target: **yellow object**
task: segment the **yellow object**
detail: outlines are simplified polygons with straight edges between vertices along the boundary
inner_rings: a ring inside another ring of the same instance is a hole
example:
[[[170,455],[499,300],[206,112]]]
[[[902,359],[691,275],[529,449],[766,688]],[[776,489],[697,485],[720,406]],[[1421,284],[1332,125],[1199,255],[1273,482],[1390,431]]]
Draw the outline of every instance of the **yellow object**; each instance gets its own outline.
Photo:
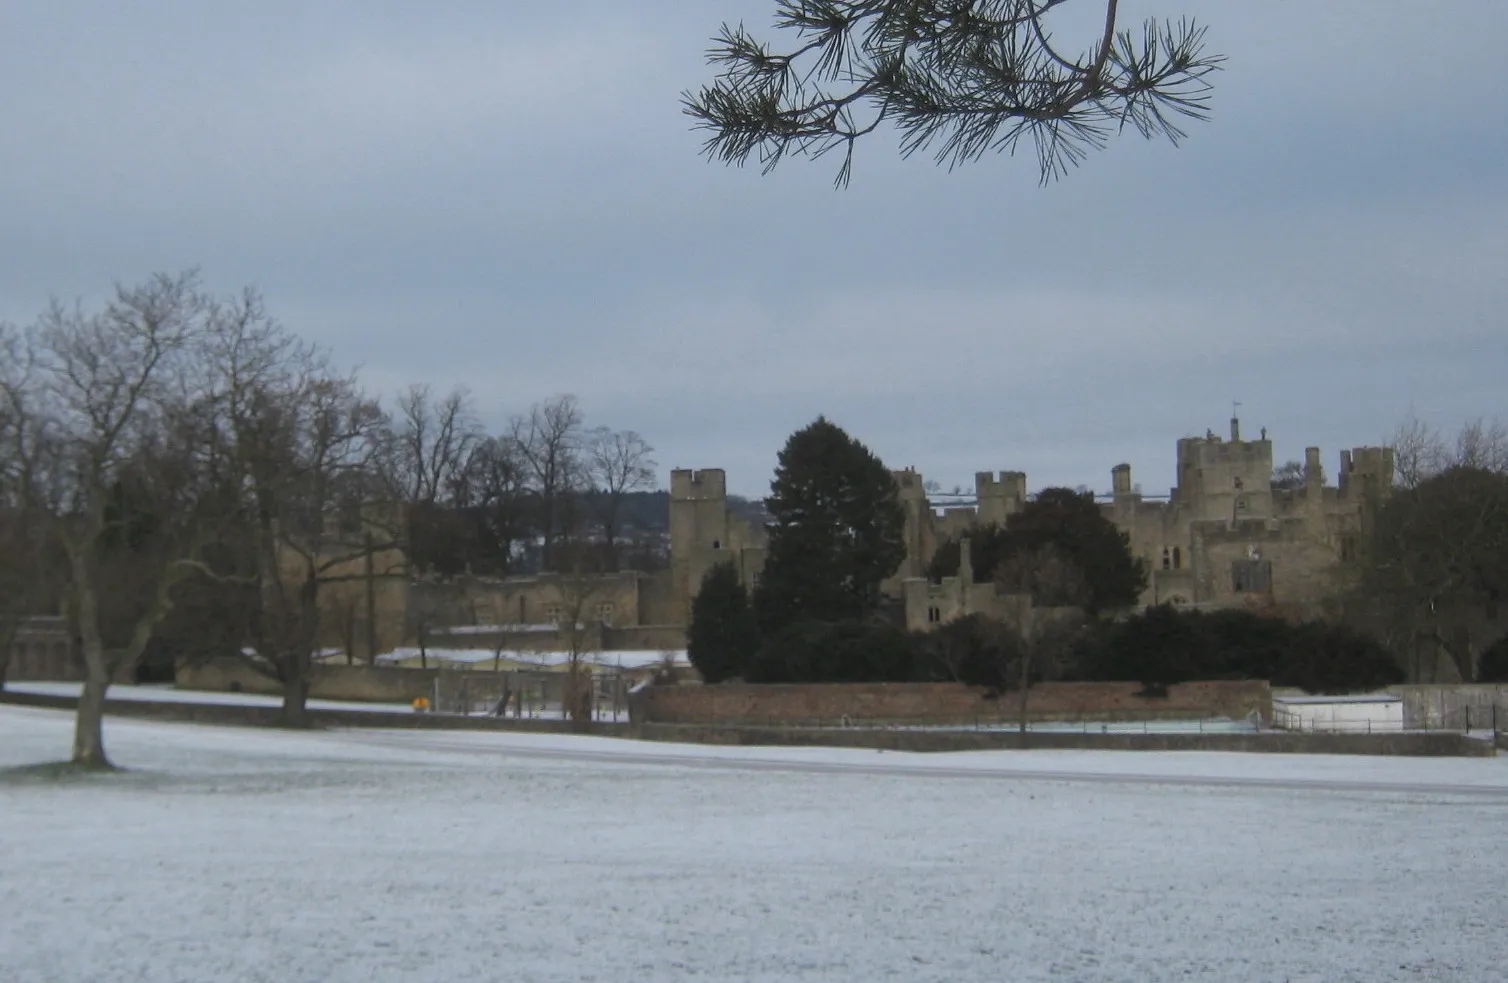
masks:
[[[425,712],[429,710],[430,706],[429,700],[425,697],[416,697],[412,702],[412,707],[415,712]]]

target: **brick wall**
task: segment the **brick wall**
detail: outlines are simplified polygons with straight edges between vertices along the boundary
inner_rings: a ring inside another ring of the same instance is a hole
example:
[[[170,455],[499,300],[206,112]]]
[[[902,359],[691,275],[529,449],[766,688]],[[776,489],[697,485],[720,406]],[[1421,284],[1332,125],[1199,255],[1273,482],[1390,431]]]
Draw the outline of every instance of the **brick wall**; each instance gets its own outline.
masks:
[[[1019,696],[1008,693],[992,701],[979,688],[945,684],[846,684],[677,686],[653,687],[634,695],[634,720],[646,723],[704,724],[798,724],[837,720],[927,723],[1016,720]],[[1171,687],[1166,698],[1139,697],[1137,683],[1043,683],[1029,692],[1028,717],[1037,720],[1124,720],[1170,718],[1193,719],[1217,717],[1244,718],[1255,709],[1265,721],[1271,718],[1271,689],[1265,681],[1191,682]]]

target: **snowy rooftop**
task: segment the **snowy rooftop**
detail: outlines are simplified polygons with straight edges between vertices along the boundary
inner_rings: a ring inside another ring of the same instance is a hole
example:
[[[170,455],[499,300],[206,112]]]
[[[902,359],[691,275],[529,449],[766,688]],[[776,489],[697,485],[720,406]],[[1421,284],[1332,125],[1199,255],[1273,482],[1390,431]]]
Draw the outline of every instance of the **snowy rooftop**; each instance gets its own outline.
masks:
[[[425,660],[432,663],[479,664],[498,661],[516,664],[520,663],[551,667],[565,666],[570,662],[570,653],[562,651],[532,651],[512,649],[440,649],[428,648],[424,654]],[[686,650],[613,650],[582,653],[579,657],[581,661],[597,666],[639,669],[657,666],[670,659],[679,665],[687,665]],[[421,658],[421,651],[415,647],[405,647],[377,656],[380,664],[407,663]]]
[[[1374,694],[1330,695],[1319,695],[1273,696],[1273,704],[1303,705],[1326,704],[1356,704],[1401,702],[1401,697],[1384,693]]]

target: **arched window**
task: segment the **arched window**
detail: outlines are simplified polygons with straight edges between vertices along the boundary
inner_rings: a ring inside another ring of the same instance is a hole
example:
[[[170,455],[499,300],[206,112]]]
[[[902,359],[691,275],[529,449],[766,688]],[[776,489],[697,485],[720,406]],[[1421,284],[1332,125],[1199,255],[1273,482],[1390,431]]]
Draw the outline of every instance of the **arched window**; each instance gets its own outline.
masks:
[[[1172,561],[1173,569],[1181,569],[1181,548],[1175,546],[1172,551]]]

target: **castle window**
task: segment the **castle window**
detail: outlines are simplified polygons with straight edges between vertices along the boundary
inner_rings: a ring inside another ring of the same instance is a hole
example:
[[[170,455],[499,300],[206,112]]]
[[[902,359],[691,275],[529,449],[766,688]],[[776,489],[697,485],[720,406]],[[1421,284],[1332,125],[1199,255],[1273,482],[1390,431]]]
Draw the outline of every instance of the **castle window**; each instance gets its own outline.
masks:
[[[1259,593],[1271,591],[1271,561],[1256,559],[1234,560],[1231,567],[1232,590],[1237,593]]]
[[[559,624],[562,616],[561,608],[555,604],[550,604],[545,606],[544,610],[546,623],[553,624]]]
[[[1343,536],[1340,541],[1340,557],[1343,562],[1353,562],[1356,558],[1357,548],[1355,536]]]
[[[601,624],[611,624],[614,612],[614,606],[612,602],[604,602],[597,605],[596,609],[597,619]]]
[[[1181,549],[1178,547],[1174,547],[1172,551],[1172,557],[1173,569],[1181,569]]]
[[[721,549],[721,544],[720,540],[713,540],[712,545],[712,550],[717,550]]]
[[[1167,547],[1164,547],[1162,551],[1162,569],[1166,570],[1172,568],[1171,553]]]
[[[1247,503],[1245,497],[1238,497],[1236,500],[1236,507],[1237,511],[1244,511],[1247,507]]]
[[[1234,488],[1238,491],[1243,489],[1243,479],[1238,476],[1234,478]]]
[[[939,623],[941,620],[941,612],[939,607],[928,607],[927,618],[929,623]]]

